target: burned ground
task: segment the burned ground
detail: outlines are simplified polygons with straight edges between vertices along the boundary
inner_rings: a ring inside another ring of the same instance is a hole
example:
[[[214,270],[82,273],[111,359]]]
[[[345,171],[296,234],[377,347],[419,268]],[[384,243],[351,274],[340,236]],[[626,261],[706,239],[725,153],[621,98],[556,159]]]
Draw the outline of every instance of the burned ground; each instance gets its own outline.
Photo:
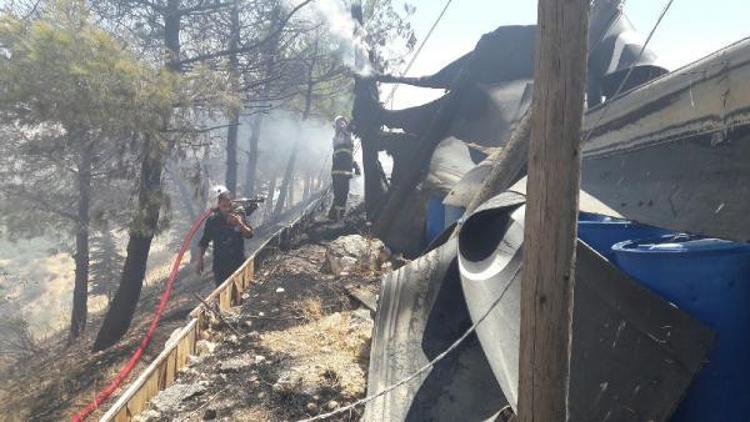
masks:
[[[375,295],[379,287],[379,273],[370,271],[358,271],[338,276],[329,273],[326,255],[328,241],[305,243],[292,250],[269,259],[244,297],[244,304],[223,315],[230,328],[217,317],[199,346],[199,354],[179,376],[175,384],[156,397],[142,416],[142,420],[199,420],[203,419],[269,421],[301,419],[351,403],[365,394],[372,321],[370,312],[347,293],[353,288]],[[338,420],[360,420],[360,413],[354,411],[341,416]]]

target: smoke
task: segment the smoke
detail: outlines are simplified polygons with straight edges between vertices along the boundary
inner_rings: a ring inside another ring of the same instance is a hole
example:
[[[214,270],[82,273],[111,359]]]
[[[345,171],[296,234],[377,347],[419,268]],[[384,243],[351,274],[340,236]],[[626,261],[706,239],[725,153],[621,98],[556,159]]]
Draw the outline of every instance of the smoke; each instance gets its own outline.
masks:
[[[336,45],[334,52],[340,59],[342,63],[355,73],[364,77],[371,75],[373,71],[369,58],[368,50],[370,50],[367,40],[367,31],[352,17],[350,12],[341,0],[318,0],[311,3],[313,16],[324,23],[329,34]]]

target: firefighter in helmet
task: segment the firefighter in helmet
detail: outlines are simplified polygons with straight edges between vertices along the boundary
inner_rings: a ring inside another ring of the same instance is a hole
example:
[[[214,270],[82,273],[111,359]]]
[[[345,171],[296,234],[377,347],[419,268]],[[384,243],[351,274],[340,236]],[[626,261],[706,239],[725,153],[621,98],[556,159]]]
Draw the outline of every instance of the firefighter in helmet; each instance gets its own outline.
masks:
[[[232,193],[224,186],[213,186],[210,191],[210,200],[215,202],[214,212],[206,221],[203,234],[199,242],[200,249],[197,259],[197,271],[200,275],[204,269],[204,255],[211,241],[214,246],[212,267],[216,286],[220,285],[240,267],[245,260],[244,247],[244,240],[253,237],[253,228],[246,223],[245,216],[234,207]]]
[[[349,128],[349,124],[345,117],[341,116],[337,116],[334,121],[335,134],[333,139],[332,176],[332,182],[334,197],[332,206],[329,212],[329,219],[338,220],[344,216],[346,209],[346,205],[349,189],[350,180],[354,174],[360,175],[360,169],[353,157],[353,142]]]

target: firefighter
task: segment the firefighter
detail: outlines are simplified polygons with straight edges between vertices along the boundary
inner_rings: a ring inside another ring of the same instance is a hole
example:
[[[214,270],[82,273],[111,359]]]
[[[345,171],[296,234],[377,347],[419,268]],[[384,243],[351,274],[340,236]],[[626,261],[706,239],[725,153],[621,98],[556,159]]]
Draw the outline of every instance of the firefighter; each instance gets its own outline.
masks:
[[[253,237],[253,230],[245,221],[243,213],[236,211],[234,206],[231,193],[225,186],[214,186],[210,192],[210,199],[216,201],[214,212],[206,221],[203,235],[199,243],[200,249],[197,262],[197,270],[200,275],[204,268],[204,255],[210,242],[214,244],[212,269],[213,269],[215,283],[217,287],[241,266],[245,260],[244,247],[244,239]]]
[[[341,116],[337,116],[334,121],[335,135],[333,139],[332,175],[332,182],[334,197],[332,206],[329,212],[329,218],[335,220],[341,219],[345,213],[350,181],[353,174],[360,175],[360,169],[353,157],[353,143],[349,129],[349,125],[345,117]]]

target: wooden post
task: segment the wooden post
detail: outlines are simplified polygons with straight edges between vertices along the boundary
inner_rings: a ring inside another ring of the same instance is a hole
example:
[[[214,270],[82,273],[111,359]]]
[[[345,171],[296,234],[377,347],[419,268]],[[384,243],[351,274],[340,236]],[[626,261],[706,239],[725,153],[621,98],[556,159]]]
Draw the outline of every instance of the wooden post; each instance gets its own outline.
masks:
[[[586,75],[589,0],[538,0],[538,29],[536,50],[532,122],[527,191],[521,308],[521,335],[519,379],[519,421],[543,422],[567,420],[567,407],[571,338],[576,231],[581,160],[580,145]]]
[[[522,118],[517,126],[500,152],[493,156],[495,163],[471,201],[466,208],[465,215],[469,215],[485,202],[495,196],[511,187],[515,182],[521,178],[526,170],[529,150],[531,119],[531,113],[527,112]]]

